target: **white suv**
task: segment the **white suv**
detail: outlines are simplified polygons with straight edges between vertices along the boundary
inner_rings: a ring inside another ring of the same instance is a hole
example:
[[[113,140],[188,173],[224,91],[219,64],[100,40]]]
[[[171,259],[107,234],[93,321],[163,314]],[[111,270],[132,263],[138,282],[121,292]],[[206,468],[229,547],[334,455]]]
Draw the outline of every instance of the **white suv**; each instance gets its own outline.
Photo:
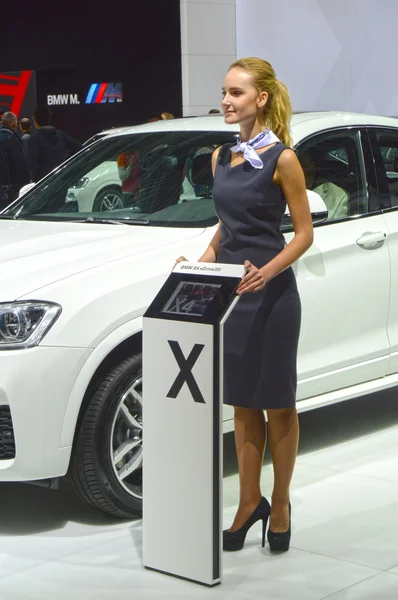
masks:
[[[103,212],[123,208],[125,204],[122,186],[118,171],[117,160],[105,161],[86,174],[72,185],[69,189],[66,196],[65,202],[76,203],[78,212]]]
[[[45,178],[0,214],[0,481],[30,481],[65,476],[83,499],[104,512],[125,518],[140,515],[142,504],[142,377],[141,373],[142,315],[172,269],[175,258],[182,254],[195,261],[211,240],[218,222],[212,202],[211,153],[217,145],[233,142],[237,132],[224,124],[222,116],[156,122],[112,133],[89,146]],[[295,115],[291,124],[297,151],[305,167],[308,188],[321,195],[329,210],[330,219],[316,193],[311,199],[315,233],[314,245],[295,266],[303,305],[303,317],[298,366],[298,409],[306,410],[398,384],[398,183],[394,161],[387,160],[398,148],[398,120],[351,114],[318,113]],[[71,201],[70,193],[94,171],[100,177],[111,165],[128,163],[133,155],[135,168],[125,174],[127,203],[103,213],[95,203],[95,190],[87,185],[86,203]],[[232,408],[224,407],[225,431],[232,429]],[[283,228],[288,242],[294,234],[287,220]],[[332,205],[338,198],[339,209]]]

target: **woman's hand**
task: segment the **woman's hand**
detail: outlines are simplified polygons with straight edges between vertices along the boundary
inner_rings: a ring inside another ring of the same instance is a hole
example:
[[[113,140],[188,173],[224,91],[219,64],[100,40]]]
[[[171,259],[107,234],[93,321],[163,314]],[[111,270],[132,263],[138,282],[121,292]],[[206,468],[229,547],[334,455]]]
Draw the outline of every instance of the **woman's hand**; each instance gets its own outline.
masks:
[[[237,290],[237,294],[241,295],[248,292],[257,292],[263,289],[267,281],[261,269],[259,269],[255,266],[249,261],[245,261],[244,266],[246,270],[246,275],[242,279]]]
[[[172,270],[174,270],[177,264],[184,261],[187,262],[189,262],[187,258],[183,256],[180,256],[176,261],[174,265]]]

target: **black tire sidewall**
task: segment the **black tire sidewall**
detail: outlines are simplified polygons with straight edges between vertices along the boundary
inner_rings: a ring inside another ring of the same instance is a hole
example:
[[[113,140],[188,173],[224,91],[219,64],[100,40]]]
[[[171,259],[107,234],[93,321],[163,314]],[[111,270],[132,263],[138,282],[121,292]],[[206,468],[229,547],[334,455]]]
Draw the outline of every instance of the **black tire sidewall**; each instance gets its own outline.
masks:
[[[93,403],[98,403],[95,411],[97,420],[92,447],[92,462],[96,472],[96,476],[105,496],[122,511],[126,511],[126,516],[139,516],[142,511],[142,501],[129,494],[120,483],[112,467],[111,447],[110,439],[114,418],[122,396],[138,377],[142,377],[142,355],[138,354],[121,362],[103,378],[93,396],[93,401],[89,406],[84,419],[92,418],[94,413],[90,409]]]

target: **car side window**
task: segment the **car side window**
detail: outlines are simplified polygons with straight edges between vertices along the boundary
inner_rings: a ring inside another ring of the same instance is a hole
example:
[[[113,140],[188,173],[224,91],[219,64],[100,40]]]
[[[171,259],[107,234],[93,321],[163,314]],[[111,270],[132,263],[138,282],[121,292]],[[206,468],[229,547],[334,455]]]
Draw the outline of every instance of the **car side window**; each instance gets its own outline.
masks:
[[[390,207],[394,208],[398,208],[398,131],[390,130],[384,130],[380,131],[372,132],[372,149],[378,174],[379,190],[381,205],[386,208]]]
[[[366,181],[362,156],[361,143],[357,132],[353,131],[323,133],[310,139],[299,146],[297,153],[305,175],[307,189],[314,191],[322,197],[328,209],[328,221],[335,221],[357,215],[368,213],[368,200],[366,188]]]

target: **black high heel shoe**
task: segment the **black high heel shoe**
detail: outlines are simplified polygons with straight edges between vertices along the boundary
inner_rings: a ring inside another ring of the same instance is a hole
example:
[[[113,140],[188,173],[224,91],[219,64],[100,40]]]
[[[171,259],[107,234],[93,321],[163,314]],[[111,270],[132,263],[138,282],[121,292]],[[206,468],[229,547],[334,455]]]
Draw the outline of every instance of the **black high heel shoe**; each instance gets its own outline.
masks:
[[[289,502],[289,527],[287,531],[281,533],[273,532],[268,528],[267,537],[268,541],[271,552],[285,552],[289,550],[291,535],[291,506]]]
[[[262,548],[265,544],[265,536],[267,524],[271,509],[270,504],[263,496],[260,502],[254,511],[241,528],[233,532],[226,530],[223,531],[223,549],[226,551],[236,551],[242,549],[244,544],[247,532],[251,528],[253,524],[260,520],[263,522],[262,535]]]

